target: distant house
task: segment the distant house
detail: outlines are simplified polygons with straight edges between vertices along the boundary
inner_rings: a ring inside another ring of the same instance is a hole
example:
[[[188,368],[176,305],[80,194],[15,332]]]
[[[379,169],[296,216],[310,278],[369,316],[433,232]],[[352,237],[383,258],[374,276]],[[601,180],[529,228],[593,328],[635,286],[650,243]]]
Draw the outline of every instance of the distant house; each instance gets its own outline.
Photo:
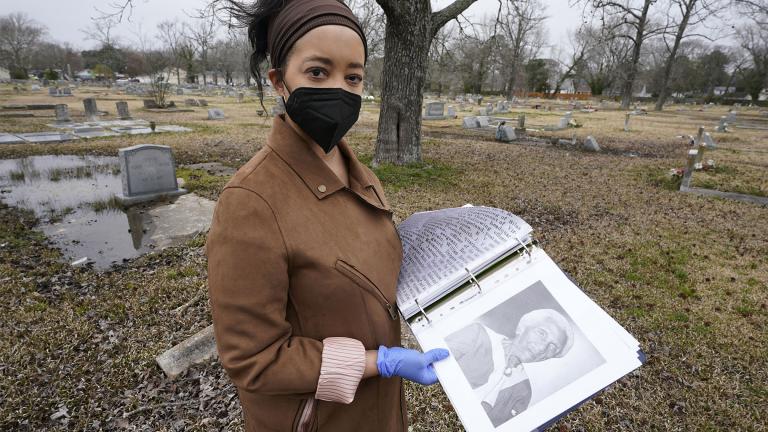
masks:
[[[591,89],[587,83],[583,80],[579,79],[566,79],[563,83],[560,92],[564,94],[572,94],[591,95]]]
[[[728,93],[734,93],[737,89],[734,87],[717,86],[713,88],[713,92],[714,96],[722,96]]]
[[[10,80],[10,72],[9,70],[5,68],[0,66],[0,81],[5,81]]]

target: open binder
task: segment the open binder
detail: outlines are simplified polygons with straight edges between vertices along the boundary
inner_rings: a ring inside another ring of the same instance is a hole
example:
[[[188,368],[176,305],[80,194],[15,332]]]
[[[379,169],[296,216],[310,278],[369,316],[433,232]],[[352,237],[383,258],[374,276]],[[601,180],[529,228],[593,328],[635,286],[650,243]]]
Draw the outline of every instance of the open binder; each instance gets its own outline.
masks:
[[[579,289],[534,240],[531,227],[517,216],[497,208],[467,205],[463,207],[416,213],[397,226],[404,252],[398,284],[398,308],[424,351],[435,348],[447,348],[451,353],[450,358],[433,364],[437,374],[466,431],[518,431],[542,429],[604,388],[641,365],[645,359],[638,341]]]

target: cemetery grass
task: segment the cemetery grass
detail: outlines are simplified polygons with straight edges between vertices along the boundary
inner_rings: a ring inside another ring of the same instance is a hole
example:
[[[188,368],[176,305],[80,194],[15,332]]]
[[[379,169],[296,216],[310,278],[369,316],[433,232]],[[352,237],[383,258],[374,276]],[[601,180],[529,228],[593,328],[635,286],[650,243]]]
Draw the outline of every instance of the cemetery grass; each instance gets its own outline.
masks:
[[[669,188],[666,171],[684,163],[686,148],[674,137],[676,125],[663,126],[648,135],[621,132],[622,113],[605,111],[606,125],[590,126],[590,119],[575,115],[584,128],[537,135],[541,138],[591,134],[611,151],[598,154],[540,144],[502,144],[472,137],[460,128],[460,120],[430,123],[424,127],[423,164],[401,167],[377,167],[398,223],[413,212],[472,203],[505,208],[530,222],[544,248],[594,300],[638,338],[649,362],[559,421],[554,430],[765,430],[768,371],[766,329],[768,322],[768,209],[748,204],[682,194]],[[10,337],[0,340],[0,430],[242,430],[236,393],[216,361],[197,366],[173,382],[164,378],[153,357],[210,324],[205,286],[206,268],[202,235],[182,245],[136,259],[103,273],[67,266],[34,227],[36,222],[28,212],[0,205],[0,294],[6,307],[1,330]],[[54,145],[0,147],[2,159],[42,153],[116,155],[117,148],[149,141],[172,146],[178,164],[218,161],[237,168],[257,151],[268,131],[255,116],[256,103],[224,105],[227,119],[210,128],[203,112],[135,115],[144,119],[195,126],[193,133],[110,139]],[[412,431],[461,431],[460,423],[439,385],[424,387],[407,383],[406,390]],[[362,161],[371,163],[376,127],[376,110],[368,107],[351,133],[349,143]],[[178,170],[190,188],[214,199],[226,178],[213,179],[204,172]],[[749,135],[737,132],[742,148],[760,146]],[[768,154],[750,153],[750,162],[766,163]],[[414,339],[403,327],[403,344],[416,348]],[[740,168],[737,152],[735,162],[725,161],[723,166]],[[180,314],[173,310],[200,296]],[[719,161],[725,149],[711,153]]]

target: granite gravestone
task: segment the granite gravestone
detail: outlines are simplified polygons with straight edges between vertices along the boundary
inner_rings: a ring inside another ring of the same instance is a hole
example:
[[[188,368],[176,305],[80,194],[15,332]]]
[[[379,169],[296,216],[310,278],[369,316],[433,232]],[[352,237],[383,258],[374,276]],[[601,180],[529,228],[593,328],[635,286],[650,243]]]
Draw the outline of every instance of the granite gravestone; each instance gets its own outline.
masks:
[[[61,89],[61,95],[66,96],[72,96],[72,93],[71,88],[67,87],[65,87]]]
[[[716,128],[716,132],[722,132],[720,133],[728,132],[728,130],[727,125],[728,127],[727,117],[723,116],[720,119],[718,126]]]
[[[497,141],[506,142],[510,142],[516,139],[516,134],[513,128],[504,124],[500,124],[497,128],[495,137]]]
[[[453,119],[457,118],[457,115],[456,110],[454,106],[448,106],[447,109],[447,115],[448,117]]]
[[[208,120],[222,120],[225,118],[224,114],[222,110],[218,108],[208,109]]]
[[[126,101],[119,101],[117,102],[116,103],[116,107],[118,114],[119,118],[122,120],[129,120],[132,118],[129,111],[128,105]]]
[[[463,120],[463,125],[462,123],[463,128],[471,129],[478,128],[480,127],[477,118],[473,116],[469,117],[464,117]]]
[[[48,87],[49,95],[50,96],[57,96],[58,94],[58,89],[55,87]]]
[[[178,196],[188,192],[178,187],[175,170],[175,162],[169,146],[143,144],[125,148],[119,149],[118,157],[120,164],[122,179],[122,193],[115,196],[124,206],[154,200],[161,197]]]
[[[710,149],[715,149],[718,147],[717,146],[710,134],[708,132],[704,132],[706,133],[703,133],[703,141],[706,147]]]
[[[426,105],[424,119],[431,119],[440,120],[445,118],[444,110],[446,105],[442,102],[431,102]]]
[[[185,106],[199,106],[199,104],[197,100],[195,99],[186,99],[185,102]]]
[[[88,122],[98,121],[98,117],[99,115],[95,98],[84,98],[83,102],[86,118]]]
[[[477,118],[478,126],[482,128],[489,126],[490,124],[489,118],[486,116],[478,116]]]
[[[198,99],[197,102],[198,105],[202,107],[204,107],[208,106],[208,103],[206,99]]]
[[[154,99],[144,99],[143,101],[143,105],[145,109],[155,109],[159,108],[159,106]]]
[[[57,104],[55,107],[56,123],[68,123],[72,121],[69,115],[68,110],[68,105],[64,104]]]

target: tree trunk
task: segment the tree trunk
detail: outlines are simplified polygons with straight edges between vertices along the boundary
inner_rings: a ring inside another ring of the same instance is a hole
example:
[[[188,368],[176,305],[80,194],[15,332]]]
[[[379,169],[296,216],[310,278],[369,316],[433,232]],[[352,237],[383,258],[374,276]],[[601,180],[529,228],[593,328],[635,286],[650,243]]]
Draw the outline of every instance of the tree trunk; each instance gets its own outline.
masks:
[[[640,18],[637,24],[633,50],[632,61],[623,87],[621,109],[628,109],[631,103],[634,84],[637,74],[638,65],[641,53],[642,44],[646,36],[645,33],[647,22],[648,13],[653,0],[645,0]]]
[[[388,17],[385,33],[385,53],[382,78],[382,100],[378,128],[378,136],[373,165],[377,166],[381,163],[408,164],[421,162],[420,134],[421,122],[421,112],[428,54],[432,37],[431,30],[431,10],[429,2],[413,1],[409,5],[401,4],[400,8],[406,11],[405,16]]]
[[[667,58],[662,79],[662,83],[657,101],[655,107],[655,111],[662,111],[664,105],[669,93],[668,88],[669,82],[678,50],[688,24],[691,13],[695,5],[697,0],[689,0],[685,5],[685,10],[684,15],[677,32],[675,36],[673,47],[668,58]]]
[[[378,126],[378,134],[372,166],[376,167],[382,163],[392,163],[400,165],[421,162],[420,130],[421,126],[421,110],[429,50],[433,38],[440,28],[477,0],[457,0],[438,12],[432,13],[430,0],[376,0],[385,12],[387,19],[385,34],[385,52],[382,76],[382,100]]]

